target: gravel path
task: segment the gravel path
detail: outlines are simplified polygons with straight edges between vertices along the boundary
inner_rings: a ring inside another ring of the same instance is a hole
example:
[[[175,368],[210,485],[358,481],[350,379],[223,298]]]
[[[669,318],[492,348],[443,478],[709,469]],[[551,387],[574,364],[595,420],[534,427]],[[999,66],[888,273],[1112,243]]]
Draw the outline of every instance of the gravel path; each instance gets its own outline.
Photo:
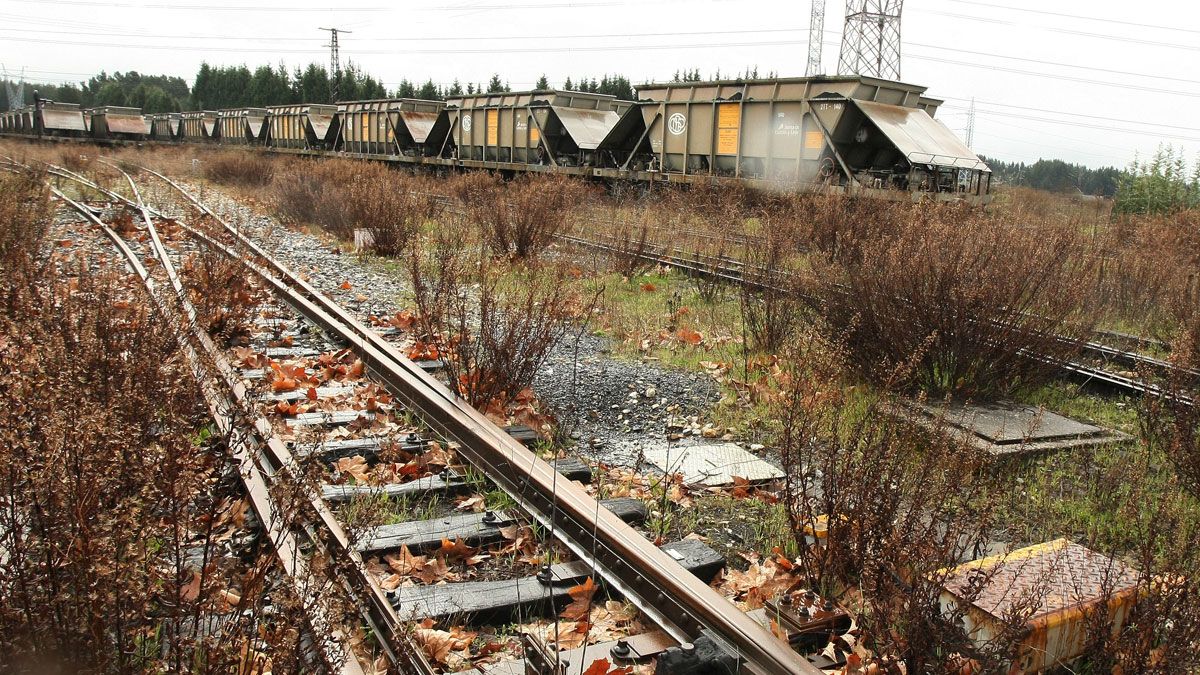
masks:
[[[575,331],[553,351],[534,381],[534,391],[576,443],[580,456],[617,465],[637,464],[644,442],[665,439],[668,433],[685,436],[698,432],[700,416],[720,398],[717,386],[708,376],[662,367],[654,362],[640,362],[614,357],[609,339]],[[277,221],[215,190],[204,189],[201,199],[230,223],[248,230],[273,255],[299,273],[303,273],[316,288],[360,315],[388,316],[405,308],[401,299],[408,297],[408,285],[403,275],[386,269],[380,262],[339,251],[336,241],[279,225]],[[165,200],[151,199],[158,205]]]

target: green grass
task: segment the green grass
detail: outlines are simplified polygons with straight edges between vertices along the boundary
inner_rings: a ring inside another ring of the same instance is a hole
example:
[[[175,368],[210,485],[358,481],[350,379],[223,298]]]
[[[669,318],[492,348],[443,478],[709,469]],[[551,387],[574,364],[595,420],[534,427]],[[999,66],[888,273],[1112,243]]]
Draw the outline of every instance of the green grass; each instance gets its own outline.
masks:
[[[1080,421],[1090,423],[1132,434],[1137,432],[1139,402],[1126,396],[1117,397],[1087,392],[1078,384],[1056,380],[1022,396],[1022,402],[1032,405],[1043,407],[1047,410]]]

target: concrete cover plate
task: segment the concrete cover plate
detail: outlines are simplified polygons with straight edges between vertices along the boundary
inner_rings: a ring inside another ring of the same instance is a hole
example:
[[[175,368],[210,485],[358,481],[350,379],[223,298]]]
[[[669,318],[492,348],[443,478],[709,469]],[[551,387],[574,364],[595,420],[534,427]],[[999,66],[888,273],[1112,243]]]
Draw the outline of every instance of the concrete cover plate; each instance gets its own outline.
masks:
[[[734,476],[744,478],[753,483],[782,478],[785,473],[733,443],[717,444],[684,446],[659,444],[646,448],[644,454],[647,460],[665,472],[682,474],[685,483],[712,486],[722,486],[734,484]]]
[[[952,402],[943,406],[918,403],[911,404],[919,413],[916,417],[926,424],[932,424],[934,420],[942,419],[949,430],[956,432],[975,446],[996,454],[1090,446],[1127,440],[1128,436],[1120,432],[1071,419],[1037,407],[1010,402],[998,402],[982,404]]]
[[[1102,428],[1073,420],[1051,412],[1030,406],[1001,402],[985,404],[970,404],[952,403],[946,407],[946,421],[995,444],[1010,444],[1025,441],[1035,442],[1096,435],[1105,432]],[[939,414],[937,409],[926,406],[926,411],[933,415]]]

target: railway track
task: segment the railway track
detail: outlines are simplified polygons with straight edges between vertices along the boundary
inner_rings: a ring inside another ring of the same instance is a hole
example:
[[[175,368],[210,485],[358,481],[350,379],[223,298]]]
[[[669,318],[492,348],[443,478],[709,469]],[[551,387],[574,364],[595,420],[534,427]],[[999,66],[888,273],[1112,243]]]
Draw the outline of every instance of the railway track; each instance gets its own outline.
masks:
[[[307,518],[301,526],[270,532],[282,565],[292,582],[303,587],[312,555],[338,561],[342,585],[394,672],[437,673],[446,669],[426,656],[419,641],[424,620],[444,620],[454,602],[468,614],[495,610],[484,591],[516,590],[520,611],[556,614],[575,589],[594,577],[607,594],[628,602],[654,630],[626,636],[613,644],[561,654],[547,640],[532,633],[521,637],[523,657],[513,671],[559,673],[582,672],[601,659],[617,664],[688,664],[701,653],[718,654],[724,668],[747,673],[813,673],[821,671],[766,628],[767,620],[742,612],[697,576],[706,554],[687,542],[659,547],[622,518],[637,519],[637,505],[601,503],[586,487],[566,477],[509,433],[463,402],[430,372],[407,358],[402,347],[321,294],[180,185],[146,169],[203,218],[207,226],[186,224],[167,217],[168,208],[147,206],[133,177],[126,174],[130,197],[57,166],[50,170],[138,213],[147,243],[126,241],[87,205],[56,194],[108,236],[141,279],[164,315],[176,316],[189,329],[189,350],[215,420],[230,430],[248,493],[265,524],[273,522],[270,486],[298,476],[305,458],[340,456],[344,466],[361,466],[364,456],[398,451],[416,459],[436,448],[452,452],[469,470],[448,465],[408,480],[374,485],[324,485],[307,493]],[[215,344],[198,324],[179,268],[189,246],[202,246],[241,265],[280,304],[274,334],[289,326],[291,336],[318,334],[329,344],[308,344],[309,361],[288,359],[284,351],[257,350],[250,358],[260,368],[250,369]],[[534,576],[499,570],[501,581],[389,589],[366,557],[390,553],[410,555],[447,545],[480,552],[509,525],[526,525],[549,534],[537,550],[542,560]],[[510,512],[440,513],[435,518],[372,528],[360,538],[352,536],[337,507],[356,496],[381,494],[419,501],[460,492],[475,473],[512,506]],[[319,381],[306,390],[264,391],[269,372],[296,373],[313,359],[359,370],[360,379]],[[334,644],[348,642],[333,618],[316,613],[308,617],[308,626],[323,647],[325,665],[331,672],[365,672],[362,665]],[[420,420],[420,434],[406,429],[403,438],[346,437],[330,440],[328,433],[395,410]],[[375,392],[375,411],[334,409],[356,396],[344,390]],[[311,413],[279,414],[297,402],[332,403]],[[186,241],[162,236],[154,221],[179,227]],[[319,438],[288,439],[287,428],[309,426]],[[231,410],[251,410],[247,420],[231,414]],[[551,556],[564,556],[572,560],[551,565]]]

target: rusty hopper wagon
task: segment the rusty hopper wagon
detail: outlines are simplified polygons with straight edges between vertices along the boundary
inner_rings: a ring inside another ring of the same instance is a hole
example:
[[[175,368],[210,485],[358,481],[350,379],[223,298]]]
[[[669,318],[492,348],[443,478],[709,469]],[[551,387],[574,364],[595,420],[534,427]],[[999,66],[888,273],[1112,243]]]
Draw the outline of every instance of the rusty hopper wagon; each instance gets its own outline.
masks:
[[[333,105],[297,104],[298,105],[272,106],[267,108],[269,115],[269,127],[267,145],[274,148],[297,149],[330,149],[337,134],[337,107]]]
[[[334,145],[345,153],[416,157],[433,155],[439,150],[446,136],[449,124],[442,112],[445,106],[443,102],[406,98],[345,102],[338,105],[339,136]]]
[[[34,133],[50,136],[75,137],[85,136],[88,128],[86,117],[78,104],[43,101],[35,116],[32,107],[21,114],[23,128]]]
[[[441,155],[456,156],[466,166],[506,169],[519,169],[529,165],[552,167],[586,167],[595,165],[597,148],[620,118],[621,107],[615,97],[609,95],[555,90],[541,90],[527,92],[485,94],[449,99],[446,111],[451,132]]]
[[[767,187],[805,184],[856,191],[873,189],[906,192],[985,195],[990,187],[990,169],[933,116],[942,101],[924,97],[925,87],[861,76],[827,77],[655,84],[639,86],[637,105],[626,113],[598,148],[607,168],[632,172],[645,180],[657,178],[685,182],[699,182],[712,177],[738,178]]]
[[[182,112],[179,139],[190,142],[211,142],[217,140],[217,111],[190,111],[192,112]]]
[[[265,141],[268,121],[268,111],[263,108],[243,108],[241,109],[226,109],[218,111],[217,116],[218,136],[220,143],[234,145],[246,145],[259,144]]]
[[[182,116],[178,113],[158,113],[150,116],[151,120],[151,138],[154,140],[168,142],[178,140],[182,120]]]
[[[109,106],[105,106],[91,110],[90,132],[95,139],[144,140],[150,135],[150,124],[146,122],[139,108]]]

